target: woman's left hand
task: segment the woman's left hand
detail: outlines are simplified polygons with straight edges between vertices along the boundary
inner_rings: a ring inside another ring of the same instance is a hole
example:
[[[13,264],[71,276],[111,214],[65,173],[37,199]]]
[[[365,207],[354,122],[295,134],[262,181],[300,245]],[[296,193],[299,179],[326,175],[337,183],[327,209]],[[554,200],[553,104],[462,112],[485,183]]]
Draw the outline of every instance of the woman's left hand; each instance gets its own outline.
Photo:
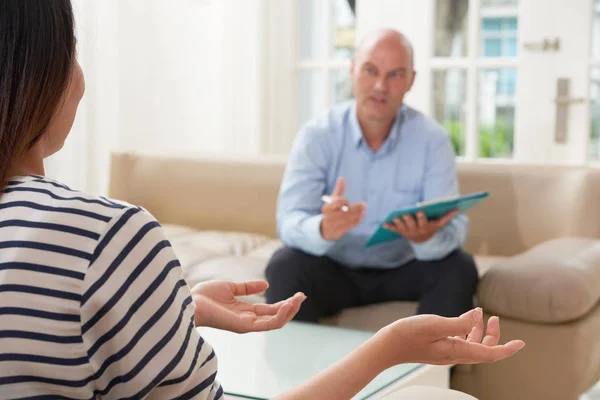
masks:
[[[281,328],[295,316],[306,296],[301,293],[297,293],[288,299],[275,304],[253,304],[236,300],[236,296],[245,296],[264,292],[268,287],[268,282],[260,280],[237,283],[222,281],[210,281],[199,283],[192,288],[192,297],[196,307],[195,322],[197,326],[204,326],[241,333],[272,330]]]

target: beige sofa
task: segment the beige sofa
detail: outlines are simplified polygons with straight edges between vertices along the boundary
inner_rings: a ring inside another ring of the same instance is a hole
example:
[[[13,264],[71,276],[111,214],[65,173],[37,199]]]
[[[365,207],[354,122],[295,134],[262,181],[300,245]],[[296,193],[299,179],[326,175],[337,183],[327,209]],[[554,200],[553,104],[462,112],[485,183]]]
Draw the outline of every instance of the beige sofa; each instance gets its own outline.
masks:
[[[470,232],[466,249],[475,256],[481,276],[477,299],[487,313],[501,316],[503,341],[518,338],[527,341],[527,347],[515,357],[498,363],[455,368],[451,386],[483,400],[516,399],[542,399],[575,400],[600,378],[600,170],[584,168],[503,165],[497,164],[459,164],[459,177],[462,193],[489,189],[491,197],[470,211]],[[286,158],[256,158],[240,156],[201,156],[189,157],[145,154],[121,153],[112,156],[110,196],[144,206],[164,225],[183,266],[189,284],[208,279],[236,280],[263,278],[267,259],[282,244],[276,239],[275,214],[276,199]],[[375,330],[397,318],[415,313],[415,303],[396,302],[346,310],[324,322],[342,326]]]

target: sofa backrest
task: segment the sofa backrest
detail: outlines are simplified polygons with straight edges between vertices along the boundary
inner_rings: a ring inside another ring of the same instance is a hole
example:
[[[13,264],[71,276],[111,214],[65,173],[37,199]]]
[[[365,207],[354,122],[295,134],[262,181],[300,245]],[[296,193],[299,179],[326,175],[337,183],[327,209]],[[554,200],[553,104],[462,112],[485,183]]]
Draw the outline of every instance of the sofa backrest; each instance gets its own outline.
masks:
[[[189,157],[178,155],[163,155],[144,153],[116,153],[112,155],[109,193],[111,197],[144,207],[155,216],[161,224],[177,224],[205,230],[226,230],[259,233],[274,237],[276,233],[275,210],[277,197],[286,159],[279,157],[252,157],[225,155],[196,155]]]
[[[259,233],[271,236],[276,236],[275,212],[276,200],[286,160],[285,157],[198,155],[188,157],[142,153],[114,153],[111,162],[110,197],[146,207],[162,224],[178,224],[206,230],[227,230]],[[473,254],[492,255],[513,255],[551,238],[566,236],[600,237],[600,170],[581,167],[541,166],[472,163],[459,163],[459,179],[462,194],[485,190],[490,192],[490,197],[468,212],[470,223],[467,250]]]
[[[473,254],[490,255],[513,255],[552,238],[568,236],[600,237],[600,170],[584,167],[524,165],[488,163],[459,163],[459,184],[462,193],[486,190],[490,192],[490,197],[468,212],[470,222],[467,250]]]

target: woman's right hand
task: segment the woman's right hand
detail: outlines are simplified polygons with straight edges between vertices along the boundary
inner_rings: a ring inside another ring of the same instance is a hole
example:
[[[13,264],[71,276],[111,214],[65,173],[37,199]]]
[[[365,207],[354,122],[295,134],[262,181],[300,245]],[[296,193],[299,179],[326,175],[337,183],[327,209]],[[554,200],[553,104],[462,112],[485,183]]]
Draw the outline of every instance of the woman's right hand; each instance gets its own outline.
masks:
[[[442,365],[469,364],[498,361],[511,356],[524,347],[524,342],[517,340],[498,346],[500,331],[498,317],[490,317],[487,332],[483,337],[484,324],[481,309],[474,309],[456,318],[448,318],[432,315],[420,315],[399,320],[383,328],[366,342],[341,360],[297,387],[277,397],[278,400],[291,400],[311,398],[339,400],[351,398],[380,373],[388,368],[401,363],[422,363]]]
[[[499,317],[491,317],[488,322],[487,333],[483,336],[484,326],[482,309],[476,308],[456,318],[446,318],[434,315],[419,315],[399,320],[383,328],[372,338],[378,345],[385,368],[401,363],[423,363],[440,365],[471,364],[493,362],[508,358],[524,347],[525,343],[520,340],[514,340],[502,345],[498,345],[500,337]]]

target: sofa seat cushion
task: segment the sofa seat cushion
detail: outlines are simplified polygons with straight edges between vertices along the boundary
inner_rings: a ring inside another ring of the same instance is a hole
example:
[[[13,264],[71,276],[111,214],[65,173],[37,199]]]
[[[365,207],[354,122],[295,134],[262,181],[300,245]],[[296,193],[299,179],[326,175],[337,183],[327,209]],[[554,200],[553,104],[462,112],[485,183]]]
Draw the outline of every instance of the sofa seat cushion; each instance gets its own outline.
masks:
[[[163,225],[164,230],[184,268],[197,268],[206,261],[223,258],[236,257],[244,258],[249,256],[268,260],[274,251],[282,245],[279,241],[264,235],[248,233],[217,231],[201,231],[175,225]]]
[[[430,400],[434,399],[439,400],[477,400],[476,398],[468,394],[450,389],[420,385],[416,385],[414,386],[410,386],[403,388],[383,397],[384,400]]]
[[[202,281],[213,280],[244,281],[248,280],[265,279],[264,272],[267,263],[272,254],[281,246],[281,242],[265,235],[235,232],[207,231],[201,231],[176,225],[163,225],[166,235],[170,241],[182,265],[184,277],[191,287]],[[246,300],[254,302],[265,302],[264,295],[247,296]]]
[[[484,275],[478,287],[478,295],[479,303],[487,312],[532,322],[551,323],[561,323],[577,319],[587,314],[600,299],[600,240],[577,238],[561,238],[545,242],[519,255],[500,261]]]

